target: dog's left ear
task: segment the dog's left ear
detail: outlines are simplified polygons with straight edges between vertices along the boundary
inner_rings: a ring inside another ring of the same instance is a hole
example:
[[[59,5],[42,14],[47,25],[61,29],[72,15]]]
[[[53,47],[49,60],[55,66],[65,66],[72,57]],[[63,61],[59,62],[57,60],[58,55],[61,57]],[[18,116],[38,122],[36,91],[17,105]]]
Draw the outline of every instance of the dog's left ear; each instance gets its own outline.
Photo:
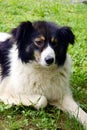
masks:
[[[59,42],[68,43],[69,43],[73,44],[75,40],[75,36],[74,36],[73,32],[72,32],[70,27],[65,26],[60,28],[57,30],[57,33]]]

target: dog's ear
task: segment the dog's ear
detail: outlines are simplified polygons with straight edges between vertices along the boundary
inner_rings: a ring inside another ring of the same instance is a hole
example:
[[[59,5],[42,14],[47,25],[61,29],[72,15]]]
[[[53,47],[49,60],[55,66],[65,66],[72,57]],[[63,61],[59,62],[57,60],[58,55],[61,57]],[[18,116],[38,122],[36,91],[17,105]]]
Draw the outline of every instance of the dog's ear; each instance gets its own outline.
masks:
[[[73,44],[75,39],[75,37],[73,33],[74,32],[72,32],[70,27],[65,26],[63,27],[62,27],[57,30],[57,34],[59,42],[64,42],[62,43],[66,42],[64,43],[69,43]]]
[[[28,22],[22,22],[18,27],[13,29],[11,32],[15,40],[17,40],[18,44],[19,43],[24,41],[25,43],[27,41],[27,37],[28,39],[31,35],[33,30],[33,27],[31,22],[27,21]]]
[[[30,41],[32,41],[32,37],[34,30],[34,29],[31,22],[22,22],[18,27],[13,29],[11,33],[12,33],[13,37],[16,42],[18,50],[19,50],[18,53],[19,58],[21,58],[22,62],[29,62],[29,60],[31,60],[33,56],[32,57],[33,53],[33,51],[34,50],[30,49],[30,46],[32,42]]]

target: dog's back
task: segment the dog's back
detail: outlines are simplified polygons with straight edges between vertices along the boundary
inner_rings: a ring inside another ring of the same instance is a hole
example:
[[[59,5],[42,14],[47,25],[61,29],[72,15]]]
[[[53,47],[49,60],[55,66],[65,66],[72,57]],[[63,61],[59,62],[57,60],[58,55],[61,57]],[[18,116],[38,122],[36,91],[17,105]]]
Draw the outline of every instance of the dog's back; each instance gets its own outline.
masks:
[[[11,37],[11,35],[7,33],[1,32],[0,33],[0,42],[2,42]]]

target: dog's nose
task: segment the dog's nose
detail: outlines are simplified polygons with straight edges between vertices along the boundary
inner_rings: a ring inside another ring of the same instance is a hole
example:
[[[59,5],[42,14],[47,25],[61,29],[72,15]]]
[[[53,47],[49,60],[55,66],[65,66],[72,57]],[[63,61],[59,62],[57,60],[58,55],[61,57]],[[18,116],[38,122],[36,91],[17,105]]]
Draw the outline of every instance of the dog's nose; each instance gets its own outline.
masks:
[[[45,59],[45,60],[47,64],[47,65],[51,65],[54,61],[54,58],[50,56],[47,56]]]

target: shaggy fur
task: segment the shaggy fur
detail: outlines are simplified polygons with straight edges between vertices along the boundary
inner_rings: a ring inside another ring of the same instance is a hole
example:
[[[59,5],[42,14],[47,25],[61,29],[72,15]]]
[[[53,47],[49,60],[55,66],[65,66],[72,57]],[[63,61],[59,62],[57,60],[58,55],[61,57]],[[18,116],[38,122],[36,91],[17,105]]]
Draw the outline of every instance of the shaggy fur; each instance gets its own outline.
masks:
[[[1,71],[0,92],[0,100],[7,104],[23,105],[28,106],[32,105],[33,106],[37,109],[39,109],[47,106],[48,103],[55,106],[64,111],[70,113],[71,116],[75,116],[79,121],[87,127],[87,115],[79,106],[73,99],[71,91],[69,87],[69,78],[71,67],[71,59],[69,55],[67,54],[67,50],[69,43],[73,44],[75,39],[74,35],[69,27],[62,27],[58,26],[53,23],[44,21],[38,21],[33,23],[29,22],[25,22],[21,23],[18,27],[13,29],[10,34],[4,35],[3,33],[3,38],[0,38],[0,63]]]

